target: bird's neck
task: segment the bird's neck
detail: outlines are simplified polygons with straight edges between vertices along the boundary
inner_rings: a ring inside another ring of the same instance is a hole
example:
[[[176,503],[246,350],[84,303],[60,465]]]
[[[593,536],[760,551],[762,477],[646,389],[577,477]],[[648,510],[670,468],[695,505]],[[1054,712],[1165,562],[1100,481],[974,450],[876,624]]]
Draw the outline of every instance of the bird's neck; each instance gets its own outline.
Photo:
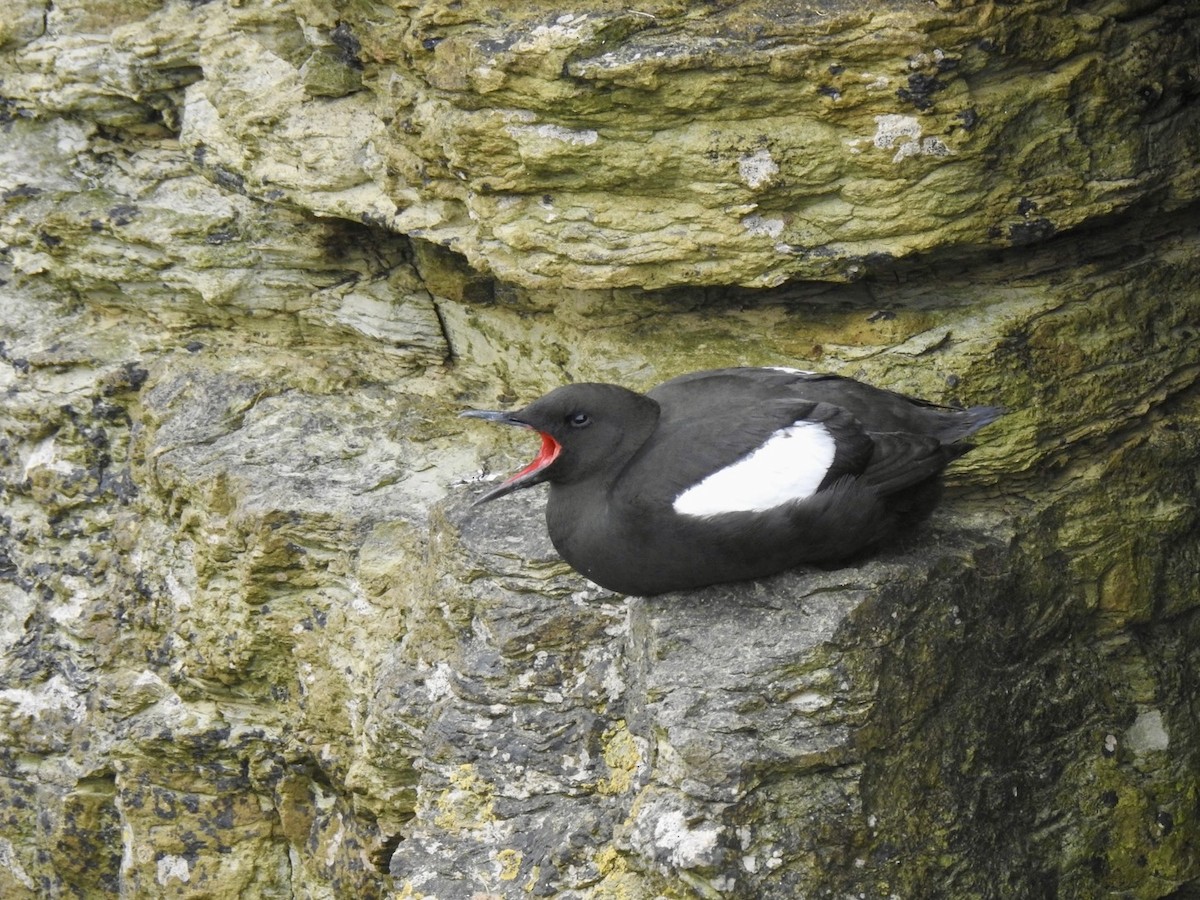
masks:
[[[610,455],[606,469],[606,489],[612,484],[638,455],[647,443],[657,427],[660,419],[661,409],[657,402],[645,396],[640,396],[634,415],[627,417],[624,438]]]
[[[547,508],[547,520],[556,546],[566,559],[571,559],[561,542],[570,547],[586,545],[608,533],[613,512],[610,508],[614,485],[649,440],[658,423],[660,412],[658,402],[639,394],[639,402],[624,417],[624,427],[620,440],[603,452],[598,465],[582,470],[586,477],[551,480]]]

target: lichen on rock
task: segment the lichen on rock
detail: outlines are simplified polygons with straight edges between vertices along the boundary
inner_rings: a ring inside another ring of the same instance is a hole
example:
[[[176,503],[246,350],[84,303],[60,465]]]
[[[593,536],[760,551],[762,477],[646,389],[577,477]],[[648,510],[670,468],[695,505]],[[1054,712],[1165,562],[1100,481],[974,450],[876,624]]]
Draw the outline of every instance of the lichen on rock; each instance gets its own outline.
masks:
[[[1183,896],[1198,889],[1197,632],[1200,266],[1197,13],[1186,3],[886,3],[594,4],[352,3],[18,2],[0,24],[0,896],[669,898]],[[1002,403],[1009,411],[949,473],[945,502],[928,526],[868,562],[676,595],[624,599],[583,581],[553,554],[536,491],[472,510],[472,498],[527,452],[523,435],[484,433],[455,416],[465,406],[516,406],[567,380],[605,380],[641,389],[684,371],[742,363],[837,371],[941,403]]]

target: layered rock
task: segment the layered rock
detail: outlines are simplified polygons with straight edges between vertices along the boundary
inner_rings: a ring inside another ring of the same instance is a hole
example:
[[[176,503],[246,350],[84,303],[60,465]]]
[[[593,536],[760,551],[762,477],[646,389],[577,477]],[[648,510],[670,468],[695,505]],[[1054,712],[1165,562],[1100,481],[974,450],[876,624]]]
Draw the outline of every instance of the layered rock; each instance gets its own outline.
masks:
[[[795,897],[811,895],[1161,897],[1197,889],[1197,452],[1200,447],[1197,17],[1187,4],[832,3],[489,8],[481,4],[15,3],[0,27],[0,471],[0,892],[7,896]],[[953,470],[945,505],[928,528],[865,564],[657,598],[621,598],[588,585],[553,556],[533,494],[471,512],[471,496],[528,448],[454,418],[461,406],[518,404],[567,379],[604,379],[639,387],[707,365],[783,363],[842,372],[941,402],[1001,403],[1011,410]]]

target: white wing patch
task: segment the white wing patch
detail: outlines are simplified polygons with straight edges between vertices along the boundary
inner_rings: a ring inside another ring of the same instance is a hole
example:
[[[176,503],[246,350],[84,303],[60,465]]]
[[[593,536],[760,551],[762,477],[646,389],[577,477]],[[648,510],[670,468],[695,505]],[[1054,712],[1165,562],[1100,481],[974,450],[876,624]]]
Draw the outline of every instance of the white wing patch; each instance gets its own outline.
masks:
[[[835,438],[821,423],[801,421],[778,431],[754,451],[727,467],[713,473],[678,495],[673,502],[675,512],[690,516],[702,517],[734,512],[764,511],[812,496],[831,467],[835,456]]]

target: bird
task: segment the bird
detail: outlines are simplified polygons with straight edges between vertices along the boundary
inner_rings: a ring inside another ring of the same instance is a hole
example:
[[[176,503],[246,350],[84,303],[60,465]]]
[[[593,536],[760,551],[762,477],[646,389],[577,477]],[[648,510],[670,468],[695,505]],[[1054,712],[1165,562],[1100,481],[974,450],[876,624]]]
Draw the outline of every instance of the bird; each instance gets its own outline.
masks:
[[[620,594],[644,596],[762,578],[803,565],[828,567],[849,564],[930,515],[939,498],[941,473],[949,463],[974,447],[965,439],[1006,412],[1001,406],[945,407],[845,377],[780,366],[723,368],[681,375],[642,393],[607,383],[572,383],[557,388],[516,411],[468,409],[459,415],[538,431],[542,445],[533,461],[474,502],[478,505],[544,482],[550,484],[545,519],[553,547],[571,567],[598,585]]]

